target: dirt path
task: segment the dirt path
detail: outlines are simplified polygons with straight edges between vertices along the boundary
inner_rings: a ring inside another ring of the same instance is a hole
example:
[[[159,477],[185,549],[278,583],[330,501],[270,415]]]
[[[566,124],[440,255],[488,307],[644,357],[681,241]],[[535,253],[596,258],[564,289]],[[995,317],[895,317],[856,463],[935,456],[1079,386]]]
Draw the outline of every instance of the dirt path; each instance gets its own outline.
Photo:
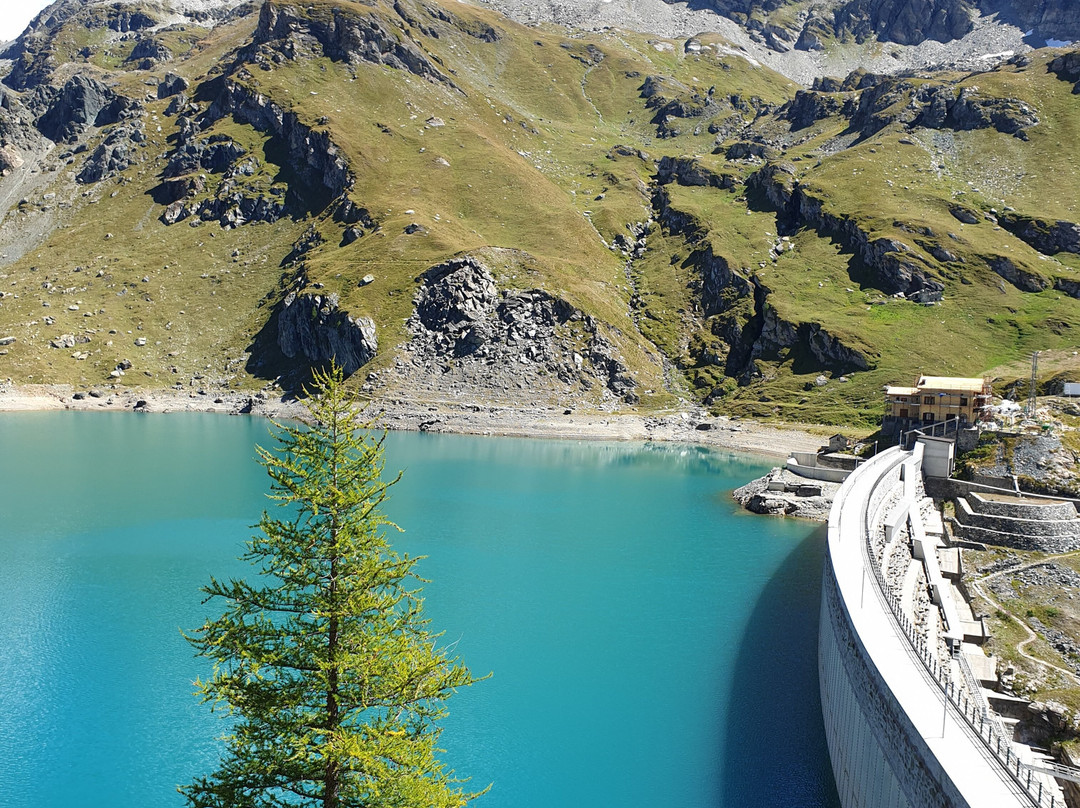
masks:
[[[1018,566],[994,572],[977,579],[972,579],[972,585],[977,594],[994,608],[1008,615],[1018,623],[1028,635],[1026,639],[1017,645],[1017,652],[1024,658],[1040,667],[1052,669],[1065,676],[1076,684],[1080,686],[1080,677],[1068,670],[1051,663],[1028,654],[1024,649],[1039,636],[1017,615],[1009,610],[999,603],[987,593],[981,584],[1006,574],[1015,574],[1031,567],[1045,564],[1059,559],[1080,555],[1080,551],[1073,551],[1068,553],[1058,554],[1027,562]]]

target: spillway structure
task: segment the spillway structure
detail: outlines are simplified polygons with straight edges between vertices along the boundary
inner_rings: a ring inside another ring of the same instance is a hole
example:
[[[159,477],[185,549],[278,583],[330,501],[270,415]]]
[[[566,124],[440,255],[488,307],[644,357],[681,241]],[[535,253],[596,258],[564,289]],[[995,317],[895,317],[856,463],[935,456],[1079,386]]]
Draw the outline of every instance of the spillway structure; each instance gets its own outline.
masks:
[[[1015,743],[997,715],[990,709],[971,661],[963,651],[973,626],[943,576],[938,560],[940,516],[923,489],[923,464],[930,451],[920,441],[910,452],[897,447],[878,454],[849,476],[835,498],[828,523],[826,560],[824,567],[818,655],[823,715],[832,767],[842,806],[855,808],[1065,808],[1060,789],[1028,747]]]

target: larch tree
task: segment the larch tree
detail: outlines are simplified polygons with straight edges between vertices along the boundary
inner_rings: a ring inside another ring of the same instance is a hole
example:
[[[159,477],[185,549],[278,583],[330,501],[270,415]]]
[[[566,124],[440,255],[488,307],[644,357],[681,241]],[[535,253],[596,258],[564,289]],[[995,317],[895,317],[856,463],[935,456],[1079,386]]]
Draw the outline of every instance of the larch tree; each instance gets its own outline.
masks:
[[[243,557],[257,569],[257,581],[210,579],[206,601],[224,600],[224,614],[208,621],[188,638],[200,654],[214,661],[213,675],[196,683],[204,700],[228,711],[232,720],[218,770],[179,789],[195,808],[276,808],[280,806],[457,808],[478,795],[464,792],[438,760],[439,719],[451,692],[475,681],[466,668],[443,650],[423,615],[414,567],[416,559],[393,552],[383,532],[391,525],[380,510],[392,482],[383,482],[383,440],[357,428],[355,400],[345,389],[340,369],[317,374],[308,402],[309,426],[278,426],[277,450],[257,449],[272,482],[271,497],[282,507],[276,518],[265,511]]]

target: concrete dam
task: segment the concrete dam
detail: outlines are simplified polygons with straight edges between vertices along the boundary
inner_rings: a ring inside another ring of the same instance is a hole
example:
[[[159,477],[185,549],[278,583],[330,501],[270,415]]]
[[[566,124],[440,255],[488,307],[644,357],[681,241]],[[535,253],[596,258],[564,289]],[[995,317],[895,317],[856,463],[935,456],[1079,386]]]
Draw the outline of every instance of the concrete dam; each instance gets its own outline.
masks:
[[[940,515],[923,488],[924,465],[936,467],[943,444],[920,440],[911,452],[894,447],[866,462],[848,477],[835,499],[828,523],[819,636],[819,674],[823,715],[833,772],[843,808],[1032,808],[1063,808],[1064,802],[1052,775],[1053,765],[1032,757],[1032,749],[1014,742],[979,685],[978,660],[964,653],[970,634],[978,628],[944,576],[938,550],[943,529]]]

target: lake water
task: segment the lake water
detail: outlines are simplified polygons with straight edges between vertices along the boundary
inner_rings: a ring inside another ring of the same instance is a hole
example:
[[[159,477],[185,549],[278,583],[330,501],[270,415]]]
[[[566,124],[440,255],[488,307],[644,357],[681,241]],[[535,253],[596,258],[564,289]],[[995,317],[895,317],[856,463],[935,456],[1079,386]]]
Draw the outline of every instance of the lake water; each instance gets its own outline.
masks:
[[[421,554],[427,613],[475,674],[494,676],[450,699],[443,759],[476,787],[493,786],[475,805],[496,808],[836,807],[820,715],[816,668],[816,634],[823,538],[813,525],[741,514],[726,494],[768,467],[751,459],[682,447],[391,434],[387,440],[387,469],[405,471],[385,510],[406,531],[392,540],[409,554]],[[175,787],[214,767],[221,724],[192,694],[192,679],[207,670],[180,635],[219,606],[202,604],[199,588],[213,576],[244,575],[247,568],[235,559],[265,503],[266,476],[254,460],[254,444],[270,445],[266,421],[206,415],[141,416],[123,413],[0,414],[0,806],[35,808],[164,808],[184,805]]]

